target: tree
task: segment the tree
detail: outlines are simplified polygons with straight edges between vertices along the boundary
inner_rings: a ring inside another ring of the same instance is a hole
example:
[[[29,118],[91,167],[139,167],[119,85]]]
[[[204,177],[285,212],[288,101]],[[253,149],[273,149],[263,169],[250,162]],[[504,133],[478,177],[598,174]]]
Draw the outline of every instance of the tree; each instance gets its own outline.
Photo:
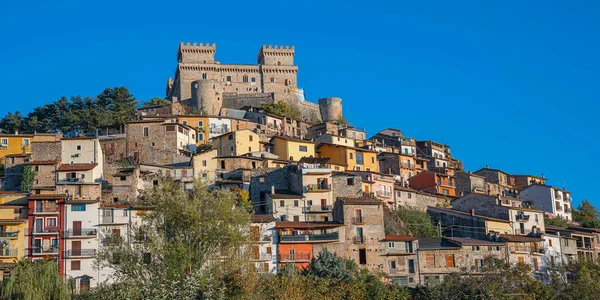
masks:
[[[10,277],[6,283],[3,290],[3,296],[9,299],[40,299],[44,300],[65,299],[69,299],[69,289],[60,276],[57,263],[53,260],[48,260],[32,262],[28,258],[24,258],[16,262],[16,266],[12,271]]]
[[[171,104],[171,101],[167,100],[168,99],[158,97],[154,97],[148,101],[143,102],[143,106],[151,106],[158,105]]]
[[[296,119],[300,119],[302,117],[299,109],[297,106],[288,104],[288,103],[281,101],[275,103],[269,104],[263,104],[262,108],[264,112],[288,118]]]
[[[313,258],[304,273],[308,275],[313,276],[316,278],[324,278],[336,281],[343,282],[348,282],[352,279],[350,270],[346,267],[348,266],[345,260],[339,257],[335,254],[328,251],[326,247],[319,253],[317,259]]]
[[[585,198],[577,208],[576,210],[573,210],[573,220],[582,222],[585,221],[591,221],[598,220],[599,213],[597,209],[593,206],[589,200],[586,199]]]
[[[23,167],[23,178],[21,183],[21,187],[22,191],[29,191],[32,187],[37,173],[33,168],[31,165],[27,165]]]
[[[23,117],[19,111],[18,111],[14,113],[14,114],[10,112],[7,113],[5,117],[0,120],[0,129],[5,133],[13,133],[18,130],[22,130],[23,128]]]
[[[136,113],[137,101],[133,95],[129,91],[126,87],[118,87],[114,88],[107,88],[101,93],[97,97],[101,103],[110,103],[108,107],[112,113],[115,122],[114,125],[122,125],[134,119]]]
[[[558,216],[556,216],[552,218],[545,218],[544,222],[546,226],[547,225],[558,226],[556,227],[566,228],[570,226],[569,221],[568,221],[565,219]]]
[[[209,143],[205,143],[207,144],[202,144],[198,146],[197,145],[196,152],[198,154],[202,154],[210,151],[213,150],[213,145]]]
[[[198,181],[194,183],[194,189],[190,192],[185,191],[182,186],[171,179],[165,177],[155,189],[145,191],[140,204],[152,207],[152,211],[141,217],[140,226],[135,226],[132,239],[137,242],[133,248],[125,241],[105,233],[109,240],[108,246],[102,248],[97,255],[96,266],[100,268],[110,267],[114,269],[113,278],[122,285],[118,290],[108,289],[102,291],[113,291],[119,295],[132,294],[144,295],[144,298],[169,298],[174,299],[236,297],[230,294],[234,290],[241,294],[248,286],[238,284],[248,276],[253,276],[246,245],[249,240],[249,213],[244,209],[237,206],[237,196],[228,190],[216,189],[210,191]],[[242,292],[238,289],[227,289],[236,286],[243,286]]]
[[[343,115],[340,115],[339,117],[334,123],[338,125],[347,125],[345,126],[349,125],[349,123],[345,118]]]
[[[396,211],[392,211],[388,214],[384,215],[386,228],[386,234],[394,234],[411,235],[417,237],[439,237],[439,231],[433,226],[431,217],[420,209],[409,206],[401,206]]]
[[[242,208],[248,212],[249,213],[253,213],[253,206],[251,201],[250,200],[250,195],[248,191],[244,189],[240,189],[239,187],[236,187],[231,189],[232,192],[234,192],[237,198],[237,206]]]

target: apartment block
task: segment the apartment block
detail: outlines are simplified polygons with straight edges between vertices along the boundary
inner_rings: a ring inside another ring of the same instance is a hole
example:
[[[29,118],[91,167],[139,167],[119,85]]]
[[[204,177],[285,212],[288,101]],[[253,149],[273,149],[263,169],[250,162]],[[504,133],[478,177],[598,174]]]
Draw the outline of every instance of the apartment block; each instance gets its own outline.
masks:
[[[551,186],[538,184],[534,184],[524,187],[520,192],[520,198],[526,201],[530,201],[532,205],[539,209],[547,212],[551,214],[568,220],[572,220],[572,199],[570,193],[564,189],[559,189]]]

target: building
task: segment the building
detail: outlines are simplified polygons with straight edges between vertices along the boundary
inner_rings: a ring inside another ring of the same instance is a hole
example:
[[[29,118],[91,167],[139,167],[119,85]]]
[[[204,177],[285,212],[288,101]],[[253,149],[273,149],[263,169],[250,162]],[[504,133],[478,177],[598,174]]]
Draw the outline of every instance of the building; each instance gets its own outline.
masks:
[[[454,176],[447,174],[440,173],[429,171],[424,171],[408,179],[409,185],[412,188],[423,191],[431,193],[442,194],[440,195],[456,196]]]
[[[537,184],[539,184],[544,185],[547,178],[546,179],[543,173],[540,177],[532,175],[512,175],[515,179],[515,187],[519,190],[530,185]]]
[[[273,146],[273,153],[281,158],[285,159],[289,159],[291,161],[298,161],[304,157],[310,158],[311,157],[315,157],[315,143],[310,141],[303,140],[282,136],[274,136],[270,141]]]
[[[432,141],[426,140],[428,141],[416,141],[417,152],[417,156],[428,160],[427,165],[429,169],[431,168],[440,167],[447,168],[445,167],[452,168],[458,170],[462,170],[463,168],[462,162],[456,159],[451,155],[450,146]]]
[[[193,173],[195,178],[200,180],[206,184],[210,187],[214,187],[216,181],[217,159],[217,150],[213,149],[204,153],[198,154],[193,156],[192,161],[193,169]]]
[[[462,247],[444,238],[419,238],[419,245],[418,257],[419,265],[419,283],[426,286],[437,283],[444,279],[445,276],[452,274],[461,274],[461,267],[464,265]]]
[[[568,220],[572,220],[572,199],[570,193],[564,189],[559,189],[551,186],[539,184],[533,184],[522,188],[520,192],[520,199],[531,202],[534,207],[547,212],[555,216]]]
[[[581,259],[597,259],[600,254],[600,230],[594,228],[572,227],[567,228],[570,232],[570,236],[576,239],[577,250],[578,252],[578,257]]]
[[[27,238],[28,230],[28,192],[0,192],[0,262],[5,263],[12,263],[16,259],[20,259],[25,256],[28,246]],[[4,273],[4,276],[9,275]]]
[[[544,235],[545,241],[547,236],[554,237],[554,238],[558,237],[559,241],[558,245],[554,240],[552,245],[550,245],[550,238],[546,242],[549,249],[548,254],[555,256],[555,263],[558,262],[565,264],[576,261],[578,258],[578,239],[571,236],[572,231],[567,229],[549,225],[546,225],[546,232]],[[559,253],[562,257],[561,256],[560,261],[555,255]]]
[[[139,163],[156,164],[169,164],[187,161],[196,153],[196,130],[186,125],[174,123],[166,122],[162,120],[140,120],[126,124],[127,150],[127,156],[132,158]]]
[[[334,200],[332,186],[332,172],[327,158],[302,158],[298,164],[299,173],[301,173],[301,177],[302,193],[307,205],[303,208],[308,216],[308,221],[321,221],[325,222],[333,220],[332,215]]]
[[[380,199],[385,202],[388,207],[393,208],[395,203],[394,196],[394,175],[388,174],[378,173],[367,171],[354,171],[353,173],[361,176],[363,185],[363,192],[368,195]]]
[[[259,273],[277,273],[278,267],[277,269],[278,264],[276,242],[277,232],[275,228],[275,218],[270,215],[255,215],[257,214],[251,216],[250,235],[251,233],[251,261],[254,262]]]
[[[130,219],[131,211],[131,205],[128,204],[112,203],[110,204],[101,204],[98,210],[98,223],[97,240],[99,249],[112,245],[122,240],[130,242],[131,240],[131,223]],[[113,283],[115,279],[113,276],[114,269],[104,265],[100,265],[96,270],[96,282],[99,284],[103,283],[108,284]]]
[[[516,182],[514,177],[507,173],[500,170],[489,168],[487,165],[486,167],[474,172],[474,174],[481,176],[485,179],[486,183],[486,193],[493,195],[501,195],[505,196],[518,197],[518,191],[515,186]]]
[[[384,262],[385,260],[384,272],[388,281],[401,286],[415,286],[418,281],[418,268],[417,251],[419,248],[417,238],[411,236],[395,235],[386,235],[383,241],[384,249],[382,255]]]
[[[240,131],[235,131],[211,138],[213,149],[216,149],[218,156],[237,156],[253,152],[260,151],[259,139],[259,135],[249,130],[238,130]]]
[[[440,225],[442,236],[449,237],[460,237],[478,239],[484,239],[492,232],[498,232],[504,234],[509,234],[513,232],[511,222],[507,220],[494,218],[475,214],[474,209],[469,212],[465,212],[452,209],[436,207],[428,207],[427,212],[431,217],[433,223]]]
[[[509,255],[509,263],[514,264],[525,264],[531,266],[532,273],[537,280],[543,281],[547,280],[547,263],[544,259],[545,255],[544,239],[534,236],[527,236],[507,234],[500,234],[500,240],[507,244]]]
[[[31,144],[34,138],[34,135],[26,134],[24,135],[17,132],[14,134],[0,134],[0,159],[2,159],[6,156],[12,154],[20,154],[31,153]]]
[[[326,133],[317,137],[315,141],[318,143],[322,143],[339,145],[352,147],[356,147],[356,141],[352,138]]]
[[[338,171],[366,171],[379,172],[379,164],[377,160],[377,152],[371,150],[353,147],[342,146],[340,145],[321,143],[317,145],[317,152],[319,157],[330,158],[329,163],[345,167],[345,170],[333,170]]]
[[[64,273],[64,265],[59,249],[62,248],[59,244],[61,240],[60,232],[64,229],[60,227],[64,224],[60,211],[59,206],[65,201],[65,194],[45,193],[31,194],[28,198],[28,224],[30,224],[28,231],[28,248],[27,255],[33,261],[48,258],[57,260],[60,272]]]

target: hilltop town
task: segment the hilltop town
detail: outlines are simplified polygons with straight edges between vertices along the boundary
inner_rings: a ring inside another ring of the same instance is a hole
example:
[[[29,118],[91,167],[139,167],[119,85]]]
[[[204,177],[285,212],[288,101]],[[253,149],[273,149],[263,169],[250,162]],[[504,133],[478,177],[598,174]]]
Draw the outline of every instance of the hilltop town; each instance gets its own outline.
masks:
[[[142,204],[143,191],[159,186],[164,178],[171,178],[185,190],[192,190],[197,180],[211,188],[245,192],[251,205],[252,262],[260,272],[274,274],[291,263],[303,270],[324,249],[355,262],[359,267],[384,274],[382,281],[405,287],[425,286],[451,275],[483,274],[484,259],[493,257],[511,264],[527,264],[532,277],[543,283],[550,283],[552,266],[588,258],[597,259],[600,252],[600,229],[580,227],[573,219],[573,201],[570,191],[550,185],[544,174],[508,174],[499,166],[490,166],[477,170],[465,170],[463,163],[469,157],[455,157],[445,142],[413,137],[397,128],[388,128],[372,134],[354,126],[344,117],[341,98],[331,96],[307,100],[297,81],[298,66],[294,64],[295,48],[291,46],[261,46],[255,64],[223,64],[215,59],[217,45],[208,43],[182,43],[178,46],[175,74],[167,80],[164,103],[136,108],[134,119],[109,130],[62,132],[13,132],[0,134],[0,158],[4,163],[0,197],[0,269],[7,278],[14,267],[14,259],[26,257],[35,260],[51,257],[55,259],[63,278],[73,280],[77,293],[111,281],[111,268],[98,268],[93,264],[99,250],[107,246],[106,239],[117,236],[133,244],[133,229],[153,208]],[[430,216],[431,224],[415,224],[434,227],[438,237],[415,235],[395,212],[406,207]],[[561,227],[545,224],[548,219],[563,219],[569,226]]]

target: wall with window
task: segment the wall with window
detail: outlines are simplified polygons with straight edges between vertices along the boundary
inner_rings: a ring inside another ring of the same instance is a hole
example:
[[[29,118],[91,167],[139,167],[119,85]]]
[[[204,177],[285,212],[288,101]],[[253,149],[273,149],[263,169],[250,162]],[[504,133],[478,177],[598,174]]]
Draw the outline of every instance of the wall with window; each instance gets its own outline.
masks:
[[[22,135],[2,134],[0,137],[0,159],[9,154],[31,153],[31,143],[33,140],[33,135]]]

